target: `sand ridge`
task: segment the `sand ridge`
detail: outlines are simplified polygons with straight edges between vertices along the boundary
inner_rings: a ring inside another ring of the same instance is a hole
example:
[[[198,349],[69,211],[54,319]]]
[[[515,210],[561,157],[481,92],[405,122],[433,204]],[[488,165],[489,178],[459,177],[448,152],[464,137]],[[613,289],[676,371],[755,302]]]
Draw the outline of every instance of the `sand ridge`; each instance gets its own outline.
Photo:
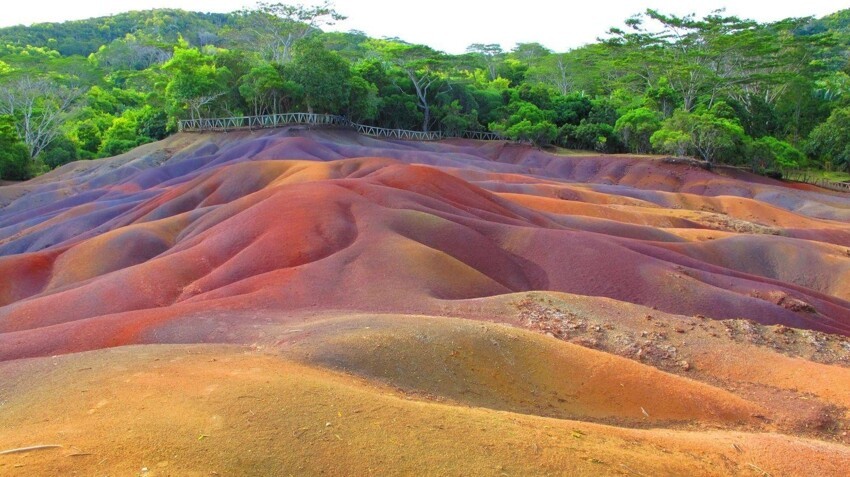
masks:
[[[334,129],[286,129],[174,136],[115,158],[69,164],[31,182],[0,187],[0,428],[0,450],[54,443],[63,446],[0,455],[0,474],[31,475],[71,472],[159,475],[369,473],[503,475],[671,475],[689,472],[704,475],[839,475],[848,464],[847,367],[850,363],[850,197],[732,171],[713,172],[652,157],[555,154],[516,144],[462,140],[427,143],[381,140]]]

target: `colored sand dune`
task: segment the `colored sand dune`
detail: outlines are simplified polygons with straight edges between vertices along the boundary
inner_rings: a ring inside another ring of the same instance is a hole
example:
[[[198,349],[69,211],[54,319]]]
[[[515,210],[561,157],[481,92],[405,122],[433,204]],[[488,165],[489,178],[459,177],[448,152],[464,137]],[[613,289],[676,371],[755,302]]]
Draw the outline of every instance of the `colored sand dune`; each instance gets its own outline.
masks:
[[[89,473],[180,475],[297,473],[574,474],[658,475],[679,473],[837,475],[850,465],[850,448],[846,447],[850,337],[850,196],[727,170],[713,172],[656,158],[557,155],[514,144],[457,140],[429,143],[377,140],[342,131],[283,129],[274,131],[176,136],[111,159],[73,163],[27,184],[0,186],[0,404],[0,451],[45,443],[64,447],[0,454],[0,474]],[[40,416],[63,416],[40,425]]]

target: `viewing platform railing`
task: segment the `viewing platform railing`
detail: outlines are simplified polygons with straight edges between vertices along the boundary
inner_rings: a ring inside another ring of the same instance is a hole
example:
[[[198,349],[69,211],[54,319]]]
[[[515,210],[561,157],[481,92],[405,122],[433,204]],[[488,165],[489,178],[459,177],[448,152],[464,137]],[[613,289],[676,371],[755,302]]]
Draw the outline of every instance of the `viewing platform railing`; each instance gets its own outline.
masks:
[[[502,136],[495,132],[475,131],[465,131],[451,134],[439,131],[419,131],[384,128],[354,123],[341,116],[325,114],[305,113],[284,113],[266,115],[217,118],[203,118],[182,120],[178,121],[178,130],[182,132],[191,132],[249,130],[281,127],[296,124],[319,125],[337,125],[351,128],[364,135],[391,138],[403,140],[432,141],[448,138],[458,138],[482,140],[507,140]]]
[[[793,171],[785,173],[785,179],[799,182],[803,182],[827,189],[842,192],[850,192],[850,182],[838,182],[829,180],[811,175],[804,171]]]

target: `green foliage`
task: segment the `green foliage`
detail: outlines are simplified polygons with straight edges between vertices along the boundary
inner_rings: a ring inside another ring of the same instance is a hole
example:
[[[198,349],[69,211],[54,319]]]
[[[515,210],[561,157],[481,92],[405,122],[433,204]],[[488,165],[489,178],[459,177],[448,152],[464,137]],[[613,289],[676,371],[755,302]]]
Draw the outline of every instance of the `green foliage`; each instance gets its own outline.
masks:
[[[170,109],[173,115],[183,117],[187,111],[192,118],[200,117],[202,112],[210,112],[210,106],[219,97],[224,95],[226,91],[226,82],[229,78],[231,72],[225,67],[218,67],[213,56],[202,52],[195,48],[177,47],[174,52],[174,56],[161,67],[170,77],[164,92],[170,100]]]
[[[485,89],[472,89],[470,93],[478,107],[477,108],[480,126],[486,125],[504,119],[504,108],[505,104],[503,96],[499,90],[491,88]]]
[[[103,134],[102,141],[99,150],[100,156],[112,156],[120,154],[131,149],[140,143],[143,139],[138,136],[137,131],[137,124],[132,116],[123,116],[115,119],[112,124]]]
[[[162,110],[155,109],[150,106],[145,106],[141,108],[127,110],[120,116],[114,118],[109,126],[103,130],[97,156],[106,157],[121,154],[142,144],[165,137],[167,116]]]
[[[595,123],[602,123],[614,126],[619,118],[620,116],[612,100],[608,98],[603,97],[601,98],[596,98],[591,101],[591,110],[588,115],[588,121]]]
[[[510,53],[511,57],[518,59],[524,63],[534,67],[553,52],[539,43],[533,42],[529,43],[518,43]]]
[[[752,162],[752,166],[755,171],[765,171],[777,169],[783,170],[788,169],[795,169],[806,165],[806,158],[802,152],[788,143],[770,136],[766,136],[751,142],[749,156]]]
[[[238,90],[243,99],[252,106],[252,114],[257,115],[279,113],[281,101],[291,89],[284,80],[277,68],[269,63],[260,63],[240,78]]]
[[[140,137],[140,145],[142,141],[163,139],[168,135],[167,126],[167,114],[160,108],[156,108],[150,105],[145,106],[130,113],[134,116],[137,133]]]
[[[0,180],[24,180],[30,178],[30,170],[29,166],[30,160],[28,151],[26,146],[19,140],[15,131],[13,118],[6,116],[0,116]]]
[[[186,12],[180,10],[162,9],[160,10],[135,11],[104,17],[60,23],[43,23],[30,26],[16,26],[0,29],[0,44],[7,44],[23,46],[45,47],[56,50],[63,56],[79,55],[85,57],[99,50],[101,46],[106,45],[129,34],[146,37],[170,44],[176,42],[178,36],[188,39],[193,44],[200,45],[205,35],[232,23],[235,17],[231,14]]]
[[[615,130],[621,137],[624,144],[633,152],[642,153],[649,151],[650,145],[650,138],[661,126],[661,118],[659,113],[644,107],[629,111],[618,119],[615,125]]]
[[[378,88],[373,84],[362,77],[352,73],[350,80],[350,95],[346,112],[346,116],[352,121],[360,123],[374,120],[377,116],[380,103]]]
[[[510,85],[513,86],[521,85],[525,81],[525,77],[529,67],[528,64],[513,58],[508,58],[499,64],[496,70],[497,76],[508,80]]]
[[[557,125],[572,124],[578,124],[589,116],[593,108],[591,100],[586,96],[579,93],[574,93],[566,95],[555,95],[551,101],[551,107],[555,114],[555,121]]]
[[[827,167],[836,166],[850,170],[850,107],[834,110],[827,121],[817,126],[811,133],[806,144],[806,151],[812,156],[823,162]]]
[[[444,133],[453,134],[457,134],[466,131],[476,130],[480,128],[477,111],[473,110],[470,112],[464,112],[464,109],[458,100],[454,100],[448,105],[444,109],[442,113],[441,129]]]
[[[75,126],[72,132],[72,138],[76,141],[81,153],[85,154],[88,157],[94,157],[100,147],[102,140],[101,135],[101,131],[96,125],[91,122],[78,122]]]
[[[75,144],[67,136],[59,136],[52,141],[40,154],[39,159],[43,164],[52,169],[71,162],[78,160],[80,156]]]
[[[660,111],[665,118],[669,117],[675,109],[676,105],[679,101],[679,96],[666,77],[661,77],[653,86],[647,89],[645,96],[654,109]]]
[[[422,131],[428,131],[434,121],[431,110],[440,87],[446,85],[442,69],[446,67],[445,55],[423,45],[414,45],[395,40],[369,40],[369,45],[387,66],[387,73],[393,85],[403,93],[415,97],[417,108],[421,111],[422,123],[421,127]]]
[[[554,124],[548,121],[533,122],[527,119],[523,119],[503,131],[504,136],[521,141],[530,141],[536,145],[542,146],[551,144],[557,136],[557,129]]]
[[[473,43],[463,55],[450,55],[398,39],[371,39],[361,32],[322,32],[319,28],[342,18],[328,3],[313,6],[262,2],[254,8],[228,14],[202,14],[169,9],[134,12],[90,20],[0,29],[0,94],[27,77],[39,88],[30,117],[40,118],[53,107],[56,138],[25,142],[31,156],[41,155],[41,161],[15,162],[24,116],[18,109],[13,114],[14,138],[5,138],[4,164],[19,164],[2,173],[24,177],[77,157],[92,158],[124,152],[140,144],[165,137],[181,118],[279,113],[303,109],[344,115],[353,120],[384,127],[443,131],[494,130],[516,139],[603,152],[649,152],[698,156],[707,160],[749,164],[760,170],[796,167],[804,163],[799,147],[826,167],[850,165],[848,114],[850,103],[850,70],[846,54],[850,41],[850,9],[821,19],[791,19],[762,24],[714,12],[702,18],[667,15],[653,10],[628,20],[622,29],[613,28],[606,39],[560,54],[535,43],[521,43],[508,53],[495,44]],[[84,92],[65,110],[55,111],[57,93]]]
[[[677,153],[682,151],[682,146],[686,144],[688,150],[709,163],[720,161],[730,163],[740,162],[745,156],[745,148],[749,140],[740,124],[734,119],[729,119],[716,115],[725,113],[726,108],[718,108],[718,110],[701,110],[691,113],[681,110],[676,111],[671,117],[664,121],[661,129],[650,138],[650,142],[661,152],[670,152],[671,148]],[[687,136],[689,140],[685,141],[683,136]]]
[[[664,128],[657,131],[650,136],[650,142],[654,150],[663,153],[678,156],[684,156],[693,146],[691,135],[684,131]]]
[[[304,41],[296,50],[291,70],[293,80],[303,87],[303,102],[308,112],[327,113],[339,113],[348,109],[351,93],[351,71],[348,64],[338,53],[327,50],[319,41]]]
[[[128,34],[123,38],[117,39],[102,46],[88,57],[90,62],[105,69],[113,71],[118,70],[143,70],[151,66],[163,63],[171,57],[171,49],[152,41],[144,41],[132,34]]]
[[[552,122],[553,113],[542,110],[532,103],[521,101],[511,104],[513,111],[506,122],[500,124],[496,123],[491,124],[490,128],[512,139],[523,141],[530,141],[539,146],[551,144],[557,136],[558,130]]]
[[[292,49],[300,41],[315,33],[321,25],[332,25],[337,21],[346,18],[334,10],[329,1],[319,5],[308,6],[281,2],[273,3],[259,1],[255,9],[246,9],[236,13],[234,24],[223,32],[225,36],[239,43],[243,49],[256,52],[265,60],[277,64],[285,64],[292,60]]]
[[[596,123],[586,119],[581,121],[579,125],[566,124],[559,130],[560,142],[565,146],[573,149],[594,150],[600,152],[616,152],[621,149],[622,144],[617,136],[614,127],[606,123]]]
[[[9,65],[5,62],[1,60],[0,61],[0,76],[6,75],[14,71],[14,68]]]

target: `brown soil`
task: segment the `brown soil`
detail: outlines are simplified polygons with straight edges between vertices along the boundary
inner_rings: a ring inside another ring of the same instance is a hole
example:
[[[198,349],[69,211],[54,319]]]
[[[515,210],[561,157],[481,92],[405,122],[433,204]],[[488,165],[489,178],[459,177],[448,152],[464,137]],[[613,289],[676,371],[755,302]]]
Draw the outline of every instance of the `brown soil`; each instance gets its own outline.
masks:
[[[850,197],[731,171],[710,172],[693,163],[642,157],[554,154],[515,144],[461,140],[432,143],[384,141],[340,131],[286,129],[202,135],[181,134],[115,158],[70,164],[33,181],[2,187],[0,200],[0,475],[636,475],[846,475],[850,462]]]

